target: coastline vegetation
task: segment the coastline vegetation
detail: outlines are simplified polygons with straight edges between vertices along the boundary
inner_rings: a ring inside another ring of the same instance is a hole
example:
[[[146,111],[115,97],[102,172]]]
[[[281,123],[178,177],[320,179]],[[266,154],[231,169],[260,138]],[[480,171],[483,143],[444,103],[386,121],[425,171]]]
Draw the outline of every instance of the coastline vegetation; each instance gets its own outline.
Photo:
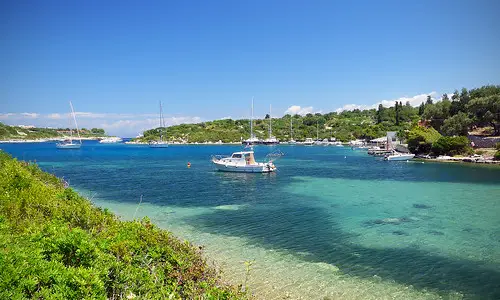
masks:
[[[29,127],[11,126],[4,124],[0,122],[0,140],[32,140],[54,138],[62,138],[70,135],[70,128],[45,128]],[[106,135],[104,129],[99,128],[95,128],[89,129],[83,128],[79,130],[80,136],[85,138],[94,137],[101,137]],[[73,128],[73,136],[77,136],[75,131]]]
[[[394,107],[385,107],[381,105],[376,109],[361,110],[357,109],[349,111],[309,114],[304,116],[296,115],[286,115],[280,118],[272,118],[273,135],[282,141],[286,141],[292,138],[296,140],[304,140],[308,137],[322,139],[333,137],[340,141],[346,142],[355,139],[368,140],[385,136],[387,131],[396,131],[400,139],[404,140],[409,146],[410,151],[417,154],[425,153],[460,154],[467,154],[471,152],[470,142],[466,138],[469,131],[479,128],[491,128],[490,135],[500,136],[500,85],[486,85],[479,88],[456,90],[451,96],[444,94],[441,101],[435,102],[430,96],[418,107],[412,107],[409,102],[405,103],[395,101]],[[250,119],[232,120],[231,118],[195,124],[185,124],[169,127],[157,128],[145,131],[142,137],[134,140],[140,142],[147,142],[158,139],[161,133],[171,141],[201,142],[238,142],[249,137],[250,127]],[[268,137],[269,115],[265,118],[254,120],[254,134],[261,139]],[[293,122],[293,131],[291,137],[290,130],[290,123]]]
[[[107,210],[96,207],[68,187],[58,178],[42,171],[35,164],[18,161],[0,150],[0,299],[191,299],[240,299],[246,297],[238,288],[223,283],[219,272],[207,264],[201,253],[201,249],[175,237],[169,232],[158,228],[146,218],[139,221],[121,221]]]

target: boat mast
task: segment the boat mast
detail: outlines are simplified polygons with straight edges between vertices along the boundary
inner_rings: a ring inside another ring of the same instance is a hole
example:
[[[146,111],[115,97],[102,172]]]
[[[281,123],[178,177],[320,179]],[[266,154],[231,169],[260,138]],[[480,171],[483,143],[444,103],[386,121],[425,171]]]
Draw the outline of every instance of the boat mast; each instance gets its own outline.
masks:
[[[254,97],[252,97],[251,108],[251,112],[250,127],[251,133],[250,138],[251,140],[254,136],[253,131],[253,121],[254,105]]]
[[[290,140],[293,140],[293,116],[291,116],[290,125]]]
[[[269,123],[269,136],[270,140],[272,136],[272,119],[271,114],[272,108],[270,103]]]
[[[71,121],[71,117],[68,119],[69,123],[69,134],[70,132],[69,140],[71,144],[72,142],[72,128],[71,128],[73,125]]]
[[[160,142],[162,142],[163,141],[162,136],[163,128],[163,124],[162,107],[162,103],[160,100],[160,121],[159,119],[160,123]]]
[[[319,142],[319,121],[317,121],[317,139]]]
[[[70,107],[71,107],[72,114],[75,124],[78,136],[80,143],[81,145],[82,143],[81,138],[80,136],[78,127],[74,111],[73,106],[71,101],[68,103],[70,103]]]

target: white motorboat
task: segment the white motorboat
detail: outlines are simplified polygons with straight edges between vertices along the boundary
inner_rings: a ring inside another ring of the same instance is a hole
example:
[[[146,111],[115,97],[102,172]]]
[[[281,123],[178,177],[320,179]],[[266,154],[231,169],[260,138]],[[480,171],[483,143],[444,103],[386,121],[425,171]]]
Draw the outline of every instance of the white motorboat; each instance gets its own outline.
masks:
[[[309,146],[314,144],[314,142],[312,138],[306,138],[306,139],[303,143],[303,145],[307,145]]]
[[[354,148],[360,147],[364,145],[364,142],[361,140],[353,140],[349,141],[349,143],[350,148],[351,147],[355,147]]]
[[[407,153],[402,153],[394,151],[393,152],[393,153],[384,156],[384,160],[389,161],[406,161],[410,160],[414,158],[415,154]]]
[[[108,138],[104,138],[99,141],[99,143],[107,144],[112,143],[119,143],[123,141],[123,139],[119,137],[106,137]]]
[[[56,144],[57,149],[80,149],[82,143],[75,115],[73,107],[71,101],[68,103],[70,104],[72,117],[75,124],[75,125],[79,140],[79,143],[74,142],[72,136],[72,129],[70,129],[70,134],[69,138]]]
[[[276,167],[271,159],[267,162],[256,162],[254,157],[254,153],[253,149],[248,151],[234,152],[230,157],[214,156],[212,158],[212,162],[218,170],[228,172],[258,173],[268,173],[276,171]]]
[[[149,147],[154,148],[167,148],[169,144],[168,142],[163,140],[163,131],[165,128],[165,124],[163,116],[162,105],[161,100],[160,103],[160,117],[159,115],[160,122],[160,126],[159,128],[160,132],[160,136],[159,140],[151,141],[149,143]]]

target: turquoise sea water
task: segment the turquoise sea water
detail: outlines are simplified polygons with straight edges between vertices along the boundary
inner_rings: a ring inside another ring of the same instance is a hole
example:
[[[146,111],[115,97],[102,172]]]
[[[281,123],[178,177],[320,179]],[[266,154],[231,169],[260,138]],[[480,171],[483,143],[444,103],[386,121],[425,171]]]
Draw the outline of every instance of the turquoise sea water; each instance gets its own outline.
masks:
[[[1,144],[0,148],[21,159],[36,160],[43,169],[66,179],[71,185],[100,206],[107,207],[125,219],[148,216],[157,224],[194,243],[205,246],[206,254],[225,271],[225,278],[235,283],[248,283],[251,292],[261,299],[461,299],[500,299],[500,167],[412,162],[385,162],[349,148],[316,146],[278,146],[286,155],[275,163],[279,170],[276,174],[241,174],[215,172],[209,161],[211,154],[229,154],[242,148],[238,146],[173,146],[163,149],[154,149],[139,145],[103,145],[93,142],[85,142],[81,150],[57,150],[53,143],[23,144]],[[256,148],[257,160],[262,159],[273,148],[262,146]],[[245,261],[253,261],[250,273],[245,272]],[[142,194],[143,202],[138,206]]]

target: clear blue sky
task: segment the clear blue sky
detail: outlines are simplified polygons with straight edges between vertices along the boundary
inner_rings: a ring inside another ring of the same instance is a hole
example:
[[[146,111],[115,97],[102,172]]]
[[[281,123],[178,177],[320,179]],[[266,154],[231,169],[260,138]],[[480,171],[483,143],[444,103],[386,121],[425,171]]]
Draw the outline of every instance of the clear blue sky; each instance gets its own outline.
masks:
[[[271,103],[275,112],[281,116],[290,105],[311,106],[316,110],[331,111],[348,103],[370,105],[380,101],[433,92],[444,93],[458,88],[500,83],[500,1],[289,1],[48,1],[4,1],[0,5],[0,113],[15,113],[30,112],[45,114],[68,111],[67,101],[72,100],[79,112],[137,114],[157,113],[158,100],[163,100],[166,114],[211,119],[228,116],[239,117],[248,115],[250,97],[255,96],[256,108],[261,116]]]

